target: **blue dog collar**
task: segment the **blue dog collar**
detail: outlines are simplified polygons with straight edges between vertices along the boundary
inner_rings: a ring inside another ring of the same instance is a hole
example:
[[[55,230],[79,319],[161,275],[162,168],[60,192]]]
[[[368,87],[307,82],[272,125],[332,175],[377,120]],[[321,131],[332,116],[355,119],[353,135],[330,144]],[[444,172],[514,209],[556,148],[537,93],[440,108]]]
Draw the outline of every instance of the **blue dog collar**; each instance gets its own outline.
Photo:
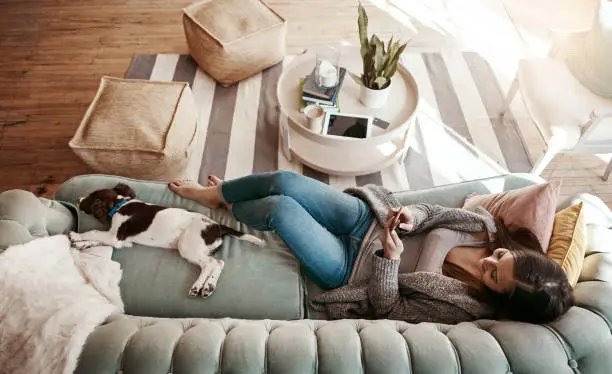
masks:
[[[111,218],[117,211],[117,210],[130,200],[128,199],[124,199],[115,205],[108,214],[108,217]]]

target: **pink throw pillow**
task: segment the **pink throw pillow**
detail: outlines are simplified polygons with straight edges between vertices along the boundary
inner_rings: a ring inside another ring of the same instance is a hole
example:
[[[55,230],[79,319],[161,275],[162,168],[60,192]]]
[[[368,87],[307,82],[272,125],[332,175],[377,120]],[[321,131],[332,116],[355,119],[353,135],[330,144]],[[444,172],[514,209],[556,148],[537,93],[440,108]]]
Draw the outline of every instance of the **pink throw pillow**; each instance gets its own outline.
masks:
[[[547,251],[553,228],[554,218],[560,187],[558,182],[540,184],[495,194],[468,196],[464,203],[463,209],[473,210],[480,205],[489,211],[494,217],[501,218],[509,229],[526,228],[532,231],[538,239],[544,251]]]

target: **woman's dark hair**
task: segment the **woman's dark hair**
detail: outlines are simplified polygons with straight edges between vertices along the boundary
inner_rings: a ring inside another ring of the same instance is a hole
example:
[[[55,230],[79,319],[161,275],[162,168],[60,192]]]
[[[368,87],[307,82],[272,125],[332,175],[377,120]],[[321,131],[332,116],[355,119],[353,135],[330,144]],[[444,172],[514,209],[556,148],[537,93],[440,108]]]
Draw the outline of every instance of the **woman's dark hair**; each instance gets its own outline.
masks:
[[[470,287],[473,296],[492,305],[496,310],[499,317],[520,321],[534,323],[542,323],[551,322],[565,313],[573,303],[572,289],[562,268],[554,261],[546,257],[536,237],[530,230],[523,228],[511,231],[507,228],[502,220],[495,220],[497,230],[494,241],[489,249],[504,248],[509,250],[513,255],[515,260],[514,269],[514,277],[517,285],[510,295],[501,295],[494,292],[485,287],[480,280],[455,265],[445,263],[443,269],[444,274],[463,281]]]

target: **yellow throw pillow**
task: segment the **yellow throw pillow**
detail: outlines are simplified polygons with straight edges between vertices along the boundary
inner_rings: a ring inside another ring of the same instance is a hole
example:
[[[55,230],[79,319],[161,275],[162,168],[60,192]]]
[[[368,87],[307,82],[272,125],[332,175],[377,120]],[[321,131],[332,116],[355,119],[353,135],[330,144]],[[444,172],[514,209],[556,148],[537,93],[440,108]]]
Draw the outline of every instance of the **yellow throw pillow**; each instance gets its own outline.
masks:
[[[580,203],[561,210],[555,214],[553,231],[549,247],[547,252],[547,256],[559,264],[565,272],[572,287],[577,284],[582,267],[587,246],[586,226],[584,220],[582,201]]]

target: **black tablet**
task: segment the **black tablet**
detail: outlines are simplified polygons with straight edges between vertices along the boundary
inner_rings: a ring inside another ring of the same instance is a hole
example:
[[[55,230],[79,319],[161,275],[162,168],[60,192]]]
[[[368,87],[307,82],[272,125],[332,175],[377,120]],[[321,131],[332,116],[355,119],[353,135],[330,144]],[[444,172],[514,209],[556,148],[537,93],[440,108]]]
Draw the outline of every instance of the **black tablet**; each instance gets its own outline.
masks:
[[[332,136],[358,138],[364,139],[370,137],[371,133],[372,123],[373,118],[370,116],[359,115],[344,113],[327,113],[324,120],[323,131],[324,135]]]

